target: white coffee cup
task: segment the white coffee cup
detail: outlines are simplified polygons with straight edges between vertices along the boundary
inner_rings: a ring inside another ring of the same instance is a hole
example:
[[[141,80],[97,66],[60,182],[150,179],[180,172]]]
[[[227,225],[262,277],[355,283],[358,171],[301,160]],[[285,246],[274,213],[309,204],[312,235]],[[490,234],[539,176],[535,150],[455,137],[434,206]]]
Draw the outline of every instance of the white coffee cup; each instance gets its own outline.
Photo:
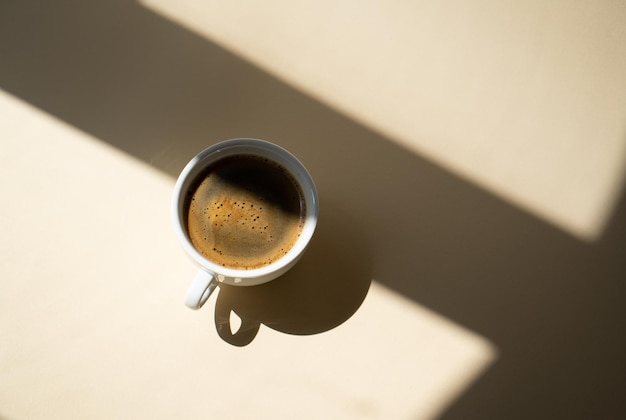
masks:
[[[286,150],[272,143],[263,140],[248,138],[239,138],[224,141],[211,146],[202,151],[185,166],[176,183],[172,203],[173,222],[176,234],[185,251],[200,265],[200,270],[188,289],[184,300],[186,305],[193,309],[199,309],[206,301],[215,288],[221,283],[238,286],[252,286],[268,282],[280,276],[290,269],[303,254],[315,230],[318,218],[319,205],[316,189],[311,176],[301,162]],[[185,226],[186,196],[198,175],[208,166],[221,159],[235,155],[253,155],[268,159],[277,163],[287,170],[299,184],[304,195],[306,210],[304,225],[301,234],[291,249],[282,257],[267,265],[252,269],[235,269],[222,266],[206,258],[193,246]]]

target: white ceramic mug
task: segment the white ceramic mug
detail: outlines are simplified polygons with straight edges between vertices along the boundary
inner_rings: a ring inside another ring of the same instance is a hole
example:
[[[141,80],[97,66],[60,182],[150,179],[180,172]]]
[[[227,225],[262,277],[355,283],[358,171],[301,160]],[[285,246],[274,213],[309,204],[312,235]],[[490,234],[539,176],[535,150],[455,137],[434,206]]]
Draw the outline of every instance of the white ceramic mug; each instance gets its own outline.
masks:
[[[224,141],[211,146],[201,152],[188,163],[181,173],[175,185],[172,203],[174,227],[178,238],[184,249],[201,267],[188,289],[185,298],[185,304],[192,309],[200,309],[219,283],[241,286],[253,286],[273,280],[283,274],[293,266],[302,255],[314,233],[317,224],[319,207],[317,192],[312,178],[301,162],[286,150],[272,143],[263,140],[247,138],[238,138]],[[259,156],[274,161],[290,172],[300,186],[304,195],[306,209],[305,222],[301,233],[295,244],[284,256],[268,265],[258,268],[245,270],[228,268],[211,261],[201,254],[192,244],[185,226],[185,198],[195,179],[203,170],[216,161],[229,156],[242,154]]]

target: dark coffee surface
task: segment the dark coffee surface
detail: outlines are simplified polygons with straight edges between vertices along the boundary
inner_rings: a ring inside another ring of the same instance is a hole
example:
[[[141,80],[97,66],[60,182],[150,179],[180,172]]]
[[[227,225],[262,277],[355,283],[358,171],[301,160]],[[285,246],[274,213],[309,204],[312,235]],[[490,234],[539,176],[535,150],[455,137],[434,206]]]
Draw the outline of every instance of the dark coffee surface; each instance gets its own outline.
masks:
[[[296,242],[302,230],[306,208],[301,188],[292,176],[281,166],[269,160],[260,157],[245,155],[237,155],[224,158],[211,165],[197,178],[188,198],[187,228],[192,243],[196,249],[208,259],[222,266],[238,269],[252,269],[262,267],[275,261],[287,253]]]

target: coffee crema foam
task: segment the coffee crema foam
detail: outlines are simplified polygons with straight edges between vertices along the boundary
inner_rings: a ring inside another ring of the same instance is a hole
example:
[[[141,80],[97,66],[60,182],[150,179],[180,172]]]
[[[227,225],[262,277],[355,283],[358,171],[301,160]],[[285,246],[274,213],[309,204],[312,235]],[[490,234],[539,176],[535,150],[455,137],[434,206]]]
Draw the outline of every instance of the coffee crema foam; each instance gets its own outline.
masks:
[[[306,212],[306,207],[302,188],[288,171],[278,164],[268,159],[251,155],[236,155],[223,158],[210,165],[197,177],[189,191],[185,208],[188,234],[194,247],[209,260],[225,267],[245,270],[258,268],[268,265],[284,256],[295,244],[303,229]]]

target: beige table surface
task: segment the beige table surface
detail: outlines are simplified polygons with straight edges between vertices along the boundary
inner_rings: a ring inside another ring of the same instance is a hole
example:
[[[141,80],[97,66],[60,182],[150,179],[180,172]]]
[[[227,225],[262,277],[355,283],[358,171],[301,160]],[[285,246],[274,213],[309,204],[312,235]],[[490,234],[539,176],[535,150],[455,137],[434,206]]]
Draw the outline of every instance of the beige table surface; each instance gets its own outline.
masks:
[[[425,157],[580,238],[593,239],[600,235],[614,207],[626,172],[626,7],[623,2],[610,0],[502,1],[493,0],[387,1],[275,0],[269,3],[183,0],[175,3],[163,0],[142,0],[143,4],[231,50],[336,109]]]
[[[112,1],[108,2],[7,2],[0,5],[0,419],[252,419],[623,418],[625,289],[626,209],[621,199],[626,139],[626,8],[618,2],[436,2],[272,2],[259,6],[221,2]],[[194,154],[218,140],[249,135],[277,142],[299,156],[315,178],[321,198],[321,223],[308,253],[292,272],[268,285],[254,288],[223,288],[197,313],[183,306],[182,297],[197,268],[182,252],[171,229],[170,198],[176,175]]]
[[[269,319],[291,332],[328,330],[359,306],[358,313],[336,329],[310,337],[298,337],[263,328],[248,347],[240,348],[219,339],[212,320],[216,298],[197,313],[182,305],[182,296],[196,269],[179,247],[171,227],[169,202],[174,180],[4,93],[0,97],[2,144],[2,187],[0,322],[0,414],[8,419],[129,418],[397,418],[428,417],[441,410],[491,362],[495,353],[487,340],[376,284],[370,287],[370,277],[353,282],[341,301],[327,295],[341,292],[313,290],[315,302],[295,295],[296,304],[315,305],[303,319],[298,311],[283,311],[291,320]],[[315,285],[304,285],[300,295]],[[328,266],[320,272],[341,269]],[[333,287],[323,280],[320,287]]]

